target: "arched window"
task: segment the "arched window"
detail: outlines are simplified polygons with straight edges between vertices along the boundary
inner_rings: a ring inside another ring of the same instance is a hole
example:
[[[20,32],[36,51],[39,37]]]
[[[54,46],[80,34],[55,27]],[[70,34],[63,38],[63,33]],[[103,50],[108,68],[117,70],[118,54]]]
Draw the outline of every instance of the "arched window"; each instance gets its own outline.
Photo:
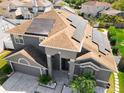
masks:
[[[18,63],[29,65],[31,64],[24,58],[19,58],[18,61]]]

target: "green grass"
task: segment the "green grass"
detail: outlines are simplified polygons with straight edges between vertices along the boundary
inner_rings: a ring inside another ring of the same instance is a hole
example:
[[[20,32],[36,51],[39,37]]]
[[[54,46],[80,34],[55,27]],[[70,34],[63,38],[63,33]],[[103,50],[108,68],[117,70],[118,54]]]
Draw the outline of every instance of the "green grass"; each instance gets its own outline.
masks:
[[[118,93],[124,93],[124,72],[119,72],[118,77],[119,75],[119,80],[120,92]]]
[[[119,81],[119,85],[120,89],[119,87],[119,93],[124,93],[124,72],[120,72],[118,73]],[[115,82],[114,78],[114,74],[111,74],[109,81],[109,82],[111,85],[109,89],[107,89],[107,93],[114,93],[115,89],[115,83],[113,82]]]
[[[3,59],[5,58],[4,57],[8,55],[10,52],[11,51],[2,51],[4,52],[0,53],[0,84],[3,84],[4,82],[7,78],[7,76],[6,75],[10,73],[11,73],[12,70],[11,70],[10,66],[9,66],[7,61]]]
[[[111,85],[109,89],[107,89],[107,93],[114,93],[115,86],[114,85],[114,81],[115,83],[114,78],[114,74],[112,73],[109,80],[110,85]]]
[[[10,54],[10,51],[5,50],[1,53],[0,54],[0,59],[2,59],[9,54]]]
[[[124,57],[124,29],[114,28],[116,27],[110,27],[109,30],[110,32],[114,32],[116,34],[112,36],[112,37],[116,39],[116,45],[115,45],[119,50],[120,55],[123,57]]]

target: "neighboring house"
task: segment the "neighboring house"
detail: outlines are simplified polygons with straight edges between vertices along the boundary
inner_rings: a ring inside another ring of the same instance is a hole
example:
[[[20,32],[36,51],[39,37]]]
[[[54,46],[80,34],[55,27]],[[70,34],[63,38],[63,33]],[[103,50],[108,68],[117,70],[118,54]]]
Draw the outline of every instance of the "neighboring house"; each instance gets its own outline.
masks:
[[[104,14],[112,16],[120,16],[124,18],[124,11],[122,11],[110,8],[111,9],[105,10],[100,12],[100,14]]]
[[[24,73],[33,75],[38,76],[44,74],[48,74],[51,76],[55,75],[54,74],[54,70],[61,71],[67,72],[68,74],[69,79],[72,79],[73,77],[78,75],[82,73],[88,73],[92,74],[95,78],[97,82],[97,85],[103,87],[108,87],[109,83],[109,79],[111,72],[118,72],[117,68],[116,63],[114,60],[110,45],[106,35],[105,35],[100,32],[95,28],[91,27],[89,23],[81,17],[72,13],[62,10],[56,9],[42,14],[33,19],[26,22],[22,24],[17,26],[7,32],[12,35],[11,36],[13,43],[15,49],[17,49],[15,52],[5,58],[8,60],[13,70],[14,71],[18,71]]]
[[[1,16],[0,19],[0,52],[1,52],[5,49],[14,49],[14,47],[11,39],[10,34],[6,33],[6,30],[7,32],[10,28],[11,29],[17,25],[23,22],[22,20],[18,20],[8,19]]]
[[[11,15],[16,17],[19,18],[19,16],[21,16],[25,19],[29,19],[34,18],[32,17],[41,12],[46,12],[52,9],[53,6],[51,2],[47,0],[8,0],[10,1],[5,1],[1,3],[0,4],[0,8],[2,8],[6,10],[4,15],[6,16],[7,14],[10,15],[11,18]],[[18,15],[19,14],[21,15]]]
[[[21,1],[17,0],[12,0],[11,3],[13,3],[9,5],[9,9],[10,11],[14,9],[15,9],[14,5],[15,7],[16,5],[16,9],[19,7],[27,8],[28,9],[32,12],[34,13],[41,12],[46,12],[52,9],[52,3],[50,1],[46,0],[25,0]],[[14,8],[13,9],[13,7],[14,7]]]
[[[104,10],[109,9],[111,6],[111,4],[104,2],[93,1],[89,1],[83,4],[82,5],[80,12],[82,15],[82,13],[88,15],[89,16],[93,16],[94,17],[98,15],[99,13],[100,12]]]

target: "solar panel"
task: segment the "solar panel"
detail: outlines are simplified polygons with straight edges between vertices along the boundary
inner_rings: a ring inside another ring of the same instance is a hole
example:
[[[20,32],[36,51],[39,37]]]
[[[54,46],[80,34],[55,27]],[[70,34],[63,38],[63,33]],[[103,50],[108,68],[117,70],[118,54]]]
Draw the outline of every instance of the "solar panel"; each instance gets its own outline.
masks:
[[[74,33],[72,37],[73,38],[79,42],[81,42],[84,32],[85,29],[87,24],[88,24],[88,21],[87,21],[83,19],[79,18],[79,17],[80,16],[74,15],[73,14],[69,16],[68,19],[69,20],[73,23],[71,23],[75,28],[76,26],[76,31]]]
[[[34,19],[33,20],[26,33],[31,34],[45,35],[49,35],[48,34],[52,28],[55,21],[56,20],[50,19],[36,18]]]
[[[92,40],[92,41],[98,45],[99,49],[99,51],[106,55],[109,51],[110,49],[110,45],[108,41],[106,36],[100,32],[95,28],[94,27],[93,31],[92,35],[93,33],[92,37],[93,35]]]

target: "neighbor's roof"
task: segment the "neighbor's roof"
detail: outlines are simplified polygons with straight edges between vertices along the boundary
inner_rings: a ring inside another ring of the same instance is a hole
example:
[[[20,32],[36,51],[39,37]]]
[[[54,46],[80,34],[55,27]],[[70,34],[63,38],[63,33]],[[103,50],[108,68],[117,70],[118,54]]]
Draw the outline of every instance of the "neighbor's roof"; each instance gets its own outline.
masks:
[[[6,59],[19,55],[20,55],[20,54],[33,61],[36,62],[45,67],[47,67],[46,61],[46,57],[45,54],[43,54],[36,49],[32,46],[30,45],[31,46],[27,46],[24,48],[14,52],[14,53],[11,54],[4,58]],[[41,57],[41,55],[42,55],[42,56]]]
[[[89,1],[87,2],[81,5],[83,5],[96,6],[106,6],[111,7],[111,4],[106,2],[102,2],[94,1]]]
[[[103,14],[112,15],[116,15],[120,13],[124,13],[124,12],[119,10],[113,9],[109,9],[107,10],[102,11],[99,13]]]
[[[22,6],[31,7],[35,5],[33,4],[32,0],[10,0],[8,1],[2,1],[4,2],[0,3],[0,7],[4,8],[8,8],[11,4],[12,7],[13,5],[16,6]],[[48,6],[53,4],[49,1],[47,0],[36,0],[36,5],[39,6]]]

